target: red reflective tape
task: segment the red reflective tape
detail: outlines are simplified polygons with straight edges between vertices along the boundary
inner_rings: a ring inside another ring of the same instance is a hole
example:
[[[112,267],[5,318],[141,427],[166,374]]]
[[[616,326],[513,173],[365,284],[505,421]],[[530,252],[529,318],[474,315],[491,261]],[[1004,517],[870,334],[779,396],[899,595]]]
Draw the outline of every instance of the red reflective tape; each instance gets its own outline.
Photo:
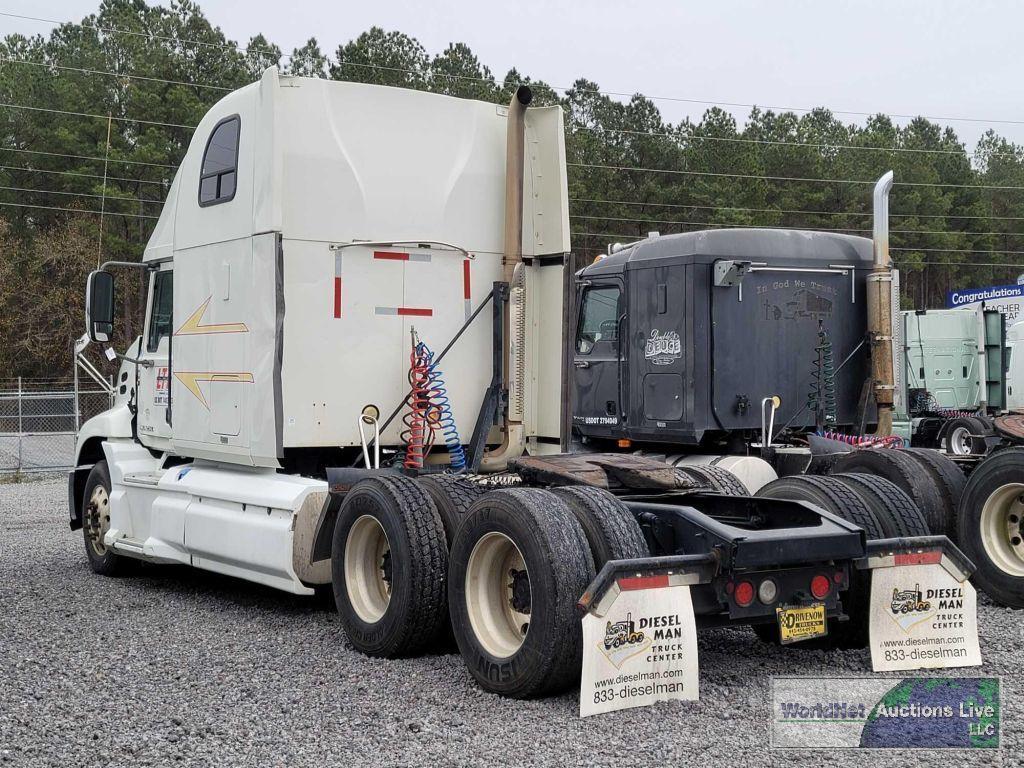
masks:
[[[669,577],[667,574],[652,576],[623,578],[618,580],[619,590],[626,591],[666,587],[670,586]]]
[[[334,277],[334,318],[342,318],[342,277]]]
[[[470,262],[468,259],[464,259],[463,266],[463,277],[464,299],[471,299],[470,267]]]
[[[941,562],[942,555],[941,551],[928,551],[930,552],[895,554],[895,565],[911,565],[936,564]]]
[[[387,260],[396,260],[409,261],[409,254],[404,252],[382,251],[374,251],[373,257],[376,259]]]
[[[414,316],[432,316],[433,312],[432,309],[426,308],[397,307],[397,315]]]

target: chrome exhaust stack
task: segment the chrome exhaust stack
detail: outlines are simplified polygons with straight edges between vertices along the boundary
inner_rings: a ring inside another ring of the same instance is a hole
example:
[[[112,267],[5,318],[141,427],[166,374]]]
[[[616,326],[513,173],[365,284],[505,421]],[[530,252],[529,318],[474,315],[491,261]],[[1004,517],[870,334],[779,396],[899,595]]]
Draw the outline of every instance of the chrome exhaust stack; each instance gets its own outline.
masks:
[[[889,194],[893,186],[894,176],[893,171],[889,171],[876,181],[873,196],[873,268],[867,279],[867,298],[868,334],[871,347],[871,372],[878,419],[876,436],[888,436],[892,434],[895,388],[893,357],[894,322],[892,293],[893,275],[889,247]]]
[[[519,311],[516,318],[512,317],[512,301],[506,301],[503,319],[503,363],[506,387],[512,392],[522,392],[522,349],[514,359],[510,349],[514,340],[521,340],[522,336],[513,326],[514,319],[521,323],[525,322],[523,311],[525,278],[522,265],[523,211],[525,145],[525,113],[533,98],[532,90],[527,85],[520,85],[512,96],[508,109],[506,147],[505,209],[504,242],[502,261],[502,280],[518,293],[513,298],[518,301]],[[480,467],[492,472],[505,469],[509,460],[522,454],[525,448],[521,409],[514,414],[507,412],[503,419],[501,445],[485,452]]]

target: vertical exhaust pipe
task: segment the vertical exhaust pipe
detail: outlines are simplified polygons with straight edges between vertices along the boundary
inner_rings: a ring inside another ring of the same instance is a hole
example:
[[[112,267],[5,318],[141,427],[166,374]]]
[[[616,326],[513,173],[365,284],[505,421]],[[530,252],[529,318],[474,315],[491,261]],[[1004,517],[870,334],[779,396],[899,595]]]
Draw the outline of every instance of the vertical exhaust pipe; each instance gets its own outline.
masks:
[[[528,86],[519,85],[512,97],[509,105],[507,118],[504,241],[502,261],[502,281],[512,285],[516,276],[516,267],[522,264],[523,212],[524,181],[523,172],[525,157],[525,115],[534,95]],[[502,426],[503,433],[502,444],[491,451],[487,451],[481,461],[481,468],[493,471],[503,470],[507,465],[508,460],[521,454],[524,448],[523,428],[521,421],[511,421],[506,411]],[[521,375],[521,370],[513,372],[511,365],[510,343],[512,339],[511,301],[505,303],[503,319],[504,350],[502,355],[506,386],[510,385],[509,377]]]
[[[867,298],[868,332],[871,348],[871,367],[878,422],[876,436],[888,436],[892,434],[895,385],[893,366],[893,331],[892,292],[893,277],[889,248],[889,194],[893,186],[894,174],[890,170],[876,182],[873,195],[873,269],[867,280]]]
[[[525,117],[526,109],[532,101],[532,91],[528,86],[520,85],[516,90],[510,102],[507,121],[504,241],[504,249],[502,261],[504,282],[512,283],[514,267],[522,261],[523,171],[525,152]]]

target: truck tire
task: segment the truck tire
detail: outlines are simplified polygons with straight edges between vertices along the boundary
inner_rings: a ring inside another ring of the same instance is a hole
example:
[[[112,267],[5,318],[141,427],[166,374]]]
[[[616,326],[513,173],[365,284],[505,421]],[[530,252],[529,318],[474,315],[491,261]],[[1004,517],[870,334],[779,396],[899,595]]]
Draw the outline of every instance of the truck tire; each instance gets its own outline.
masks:
[[[762,488],[757,495],[769,498],[798,500],[814,504],[864,529],[868,539],[885,538],[885,533],[876,516],[858,493],[840,479],[830,476],[804,476],[784,477]],[[823,647],[858,648],[866,646],[868,639],[871,579],[868,572],[852,569],[850,575],[850,585],[843,598],[843,606],[850,620],[843,622],[830,619],[826,636],[812,645],[805,643],[805,647]],[[769,627],[777,640],[777,628],[773,625],[755,626],[755,632],[764,640]]]
[[[865,448],[854,450],[839,457],[832,471],[836,474],[851,473],[870,474],[885,478],[899,487],[913,500],[927,521],[930,534],[945,534],[949,528],[948,507],[942,498],[939,487],[930,474],[923,471],[920,462],[902,450]]]
[[[958,517],[958,545],[977,567],[971,580],[995,601],[1009,607],[1024,608],[1024,491],[1024,447],[1011,447],[1000,450],[984,460],[971,474],[961,501]]]
[[[650,557],[649,549],[641,529],[631,511],[611,493],[603,489],[584,486],[571,486],[552,489],[553,493],[565,502],[581,526],[588,542],[596,571],[600,571],[608,560],[617,560]]]
[[[942,445],[946,452],[953,455],[963,455],[984,454],[986,448],[984,438],[974,436],[984,434],[987,430],[983,422],[973,417],[958,417],[950,420],[946,425],[942,433]]]
[[[412,479],[395,476],[382,476],[361,480],[347,493],[339,511],[334,531],[331,557],[335,603],[349,640],[356,649],[368,655],[390,658],[411,655],[436,641],[447,618],[446,579],[448,561],[443,524],[429,495]]]
[[[677,472],[700,483],[715,493],[734,496],[750,496],[749,492],[741,480],[734,474],[720,467],[700,465],[676,466]]]
[[[803,501],[816,505],[841,518],[857,525],[865,530],[869,539],[885,538],[884,531],[877,518],[858,492],[834,476],[793,475],[781,478],[766,485],[758,492],[757,497]]]
[[[876,517],[885,538],[924,536],[929,534],[927,522],[913,501],[903,490],[885,478],[867,474],[850,473],[832,476],[854,489]]]
[[[458,528],[473,502],[488,489],[465,478],[455,475],[437,474],[419,477],[417,481],[431,498],[440,516],[444,528],[447,546],[450,547]]]
[[[452,624],[459,650],[470,672],[484,690],[515,698],[532,698],[565,690],[579,678],[582,648],[582,626],[574,606],[595,574],[593,561],[584,531],[564,500],[550,491],[522,488],[493,490],[480,497],[473,505],[453,541],[448,587]]]
[[[110,498],[111,484],[107,462],[103,460],[95,464],[87,477],[83,493],[83,529],[85,548],[89,564],[94,573],[105,576],[119,576],[128,573],[137,562],[116,553],[103,543],[103,537],[109,529],[110,517]]]
[[[959,506],[966,484],[966,476],[961,468],[945,454],[936,450],[912,448],[898,450],[915,458],[940,488],[940,496],[943,501],[948,522],[947,535],[954,539],[956,532],[956,521]]]

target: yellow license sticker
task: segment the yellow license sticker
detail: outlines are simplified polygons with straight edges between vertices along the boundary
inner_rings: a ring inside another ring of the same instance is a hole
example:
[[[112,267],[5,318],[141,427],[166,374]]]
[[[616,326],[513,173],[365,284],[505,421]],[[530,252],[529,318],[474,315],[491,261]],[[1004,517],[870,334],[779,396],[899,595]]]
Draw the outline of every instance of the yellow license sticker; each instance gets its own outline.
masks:
[[[776,609],[781,641],[783,644],[796,642],[827,635],[826,609],[824,603],[815,603],[810,605],[800,606],[783,606]]]

